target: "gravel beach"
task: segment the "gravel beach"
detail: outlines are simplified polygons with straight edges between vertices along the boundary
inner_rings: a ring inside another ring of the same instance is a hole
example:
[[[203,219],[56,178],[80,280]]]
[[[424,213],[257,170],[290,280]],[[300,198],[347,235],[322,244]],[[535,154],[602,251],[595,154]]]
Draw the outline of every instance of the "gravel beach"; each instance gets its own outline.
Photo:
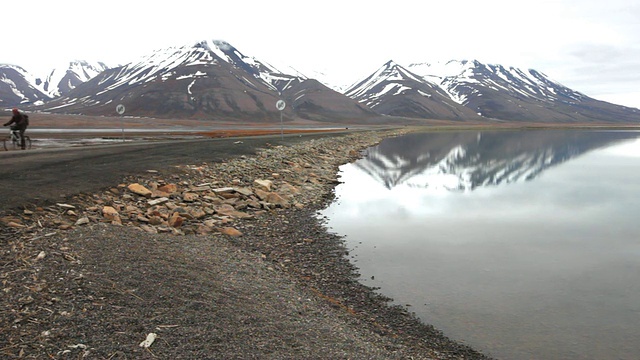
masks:
[[[349,262],[342,238],[328,232],[316,213],[332,201],[338,166],[358,158],[360,151],[402,130],[357,132],[261,149],[255,156],[242,156],[215,163],[186,164],[168,169],[152,169],[95,193],[74,194],[56,203],[24,206],[1,213],[0,244],[0,302],[0,353],[3,358],[63,359],[487,359],[483,354],[449,339],[429,325],[422,324],[403,308],[389,305],[389,300],[358,282],[357,269]]]

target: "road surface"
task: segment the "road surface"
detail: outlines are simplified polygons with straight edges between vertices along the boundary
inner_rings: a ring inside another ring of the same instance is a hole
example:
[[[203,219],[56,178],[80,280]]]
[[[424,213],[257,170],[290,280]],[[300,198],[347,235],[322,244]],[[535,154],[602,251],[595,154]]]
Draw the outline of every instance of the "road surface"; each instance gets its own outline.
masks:
[[[124,177],[143,173],[149,170],[169,170],[176,165],[213,163],[244,155],[254,155],[259,148],[264,148],[268,142],[273,145],[286,145],[320,137],[335,136],[335,133],[326,133],[286,135],[282,138],[278,135],[236,138],[157,141],[82,147],[0,152],[0,212],[31,204],[48,204],[63,201],[65,197],[80,193],[94,193],[120,183]]]

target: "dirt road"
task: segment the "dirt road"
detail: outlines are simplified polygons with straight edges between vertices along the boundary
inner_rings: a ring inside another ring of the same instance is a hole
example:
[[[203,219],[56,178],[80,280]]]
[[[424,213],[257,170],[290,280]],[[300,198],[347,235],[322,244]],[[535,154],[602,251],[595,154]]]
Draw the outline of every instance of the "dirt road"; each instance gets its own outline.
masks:
[[[234,138],[185,140],[153,141],[113,145],[50,149],[39,149],[23,151],[0,152],[0,212],[27,204],[42,204],[61,201],[67,196],[78,193],[91,193],[107,187],[117,185],[125,176],[138,174],[147,170],[170,171],[176,165],[211,163],[218,162],[238,156],[255,154],[256,150],[269,145],[285,145],[320,137],[335,136],[334,133],[325,133],[286,135],[282,138],[278,135]]]

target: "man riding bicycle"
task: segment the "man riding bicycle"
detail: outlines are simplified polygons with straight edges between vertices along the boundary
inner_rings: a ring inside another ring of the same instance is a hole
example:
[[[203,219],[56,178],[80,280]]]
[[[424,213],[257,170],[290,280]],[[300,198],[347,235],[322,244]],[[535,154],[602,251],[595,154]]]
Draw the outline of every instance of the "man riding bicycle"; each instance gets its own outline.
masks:
[[[29,123],[28,120],[28,116],[21,113],[19,111],[17,108],[13,108],[12,111],[13,115],[10,121],[4,124],[5,127],[12,124],[15,124],[11,126],[11,130],[18,130],[20,135],[21,143],[21,147],[24,151],[25,147],[25,139],[24,134],[26,130]]]

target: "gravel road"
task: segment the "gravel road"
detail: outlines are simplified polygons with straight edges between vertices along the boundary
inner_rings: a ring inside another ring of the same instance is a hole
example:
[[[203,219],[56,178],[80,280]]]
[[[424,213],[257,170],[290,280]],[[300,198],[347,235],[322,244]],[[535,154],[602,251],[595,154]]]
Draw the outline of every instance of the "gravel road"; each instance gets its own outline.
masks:
[[[257,149],[264,147],[268,144],[276,145],[283,144],[288,145],[314,138],[334,136],[338,133],[334,132],[325,134],[316,134],[264,136],[237,138],[150,141],[120,144],[100,145],[68,148],[40,149],[24,151],[0,152],[0,212],[29,203],[37,203],[56,202],[70,194],[81,193],[90,193],[118,183],[123,177],[155,169],[166,169],[176,165],[208,163],[218,162],[244,155],[254,155]]]

